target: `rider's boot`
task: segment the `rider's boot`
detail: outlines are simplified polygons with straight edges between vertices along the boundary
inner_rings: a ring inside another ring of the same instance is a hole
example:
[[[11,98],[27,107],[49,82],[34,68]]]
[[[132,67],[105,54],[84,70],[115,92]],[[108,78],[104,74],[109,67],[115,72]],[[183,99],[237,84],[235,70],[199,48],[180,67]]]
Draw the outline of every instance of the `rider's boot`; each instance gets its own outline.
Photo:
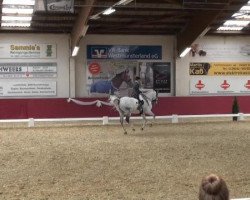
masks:
[[[144,101],[143,100],[139,100],[138,102],[139,104],[137,109],[141,112],[139,114],[141,115],[143,112],[143,105]]]

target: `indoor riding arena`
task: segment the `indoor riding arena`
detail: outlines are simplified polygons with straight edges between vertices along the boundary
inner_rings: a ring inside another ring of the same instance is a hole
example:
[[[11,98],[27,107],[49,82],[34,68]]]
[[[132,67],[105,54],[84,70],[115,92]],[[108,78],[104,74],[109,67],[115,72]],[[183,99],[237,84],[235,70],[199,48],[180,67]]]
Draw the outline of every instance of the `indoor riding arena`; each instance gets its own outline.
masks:
[[[250,200],[250,22],[250,0],[0,0],[0,176],[0,200]]]
[[[74,200],[89,199],[163,199],[171,200],[198,199],[198,192],[201,178],[211,173],[220,174],[226,181],[230,190],[231,198],[250,197],[250,183],[248,177],[250,173],[249,147],[250,137],[250,121],[236,122],[226,121],[184,122],[176,124],[159,122],[141,132],[139,124],[135,125],[135,132],[128,128],[128,134],[124,135],[121,126],[117,124],[105,125],[98,125],[77,123],[41,125],[33,128],[27,128],[19,126],[5,126],[0,129],[0,137],[1,141],[0,154],[1,163],[0,195],[1,199],[70,199]]]

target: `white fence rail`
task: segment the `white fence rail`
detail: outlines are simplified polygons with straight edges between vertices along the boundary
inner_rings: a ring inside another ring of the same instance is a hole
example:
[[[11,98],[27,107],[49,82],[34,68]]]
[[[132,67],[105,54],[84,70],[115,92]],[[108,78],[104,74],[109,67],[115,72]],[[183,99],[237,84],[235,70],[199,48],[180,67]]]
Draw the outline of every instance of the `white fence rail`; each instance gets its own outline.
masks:
[[[72,122],[81,121],[85,122],[88,121],[98,121],[102,122],[103,125],[109,124],[111,120],[112,121],[119,121],[119,117],[114,117],[102,116],[104,117],[92,118],[56,118],[36,119],[32,118],[26,119],[10,119],[0,120],[0,123],[27,123],[29,128],[30,127],[34,127],[36,122]],[[228,118],[237,117],[238,121],[239,121],[245,120],[245,118],[250,116],[250,114],[239,113],[237,114],[218,114],[198,115],[177,115],[175,114],[167,116],[156,116],[156,120],[160,119],[165,120],[163,119],[169,120],[173,123],[178,123],[180,119],[204,118]],[[140,115],[135,117],[131,117],[132,121],[134,119],[141,119]],[[152,117],[148,115],[147,119],[152,119]]]

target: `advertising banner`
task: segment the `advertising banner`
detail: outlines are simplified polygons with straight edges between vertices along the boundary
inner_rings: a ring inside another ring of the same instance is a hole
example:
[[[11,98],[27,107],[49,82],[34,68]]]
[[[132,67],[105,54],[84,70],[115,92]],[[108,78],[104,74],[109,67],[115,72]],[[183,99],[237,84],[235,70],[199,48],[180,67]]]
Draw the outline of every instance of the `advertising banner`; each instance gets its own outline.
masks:
[[[134,45],[87,45],[87,59],[116,59],[137,60],[161,60],[162,58],[162,46],[154,46]]]
[[[53,78],[57,77],[57,63],[42,63],[38,62],[40,63],[0,63],[0,78],[7,78],[11,79],[22,78]]]
[[[18,43],[6,44],[0,43],[0,59],[3,58],[26,58],[24,59],[31,58],[44,58],[48,59],[53,58],[51,59],[56,58],[56,53],[57,55],[56,48],[56,44],[16,44]]]
[[[160,93],[170,93],[171,91],[171,63],[167,62],[139,62],[139,66],[140,76],[142,83],[143,88],[147,88],[156,90]]]
[[[60,12],[69,12],[74,13],[74,0],[44,0],[45,2],[45,6],[47,11]]]
[[[134,71],[137,67],[138,63],[133,61],[129,61],[121,60],[120,61],[114,60],[103,61],[93,60],[89,60],[87,63],[87,67],[88,67],[86,75],[87,75],[87,89],[89,94],[91,95],[106,94],[113,93],[119,91],[120,95],[128,96],[131,88],[134,74]]]
[[[93,60],[89,60],[87,64],[88,67],[87,72],[87,88],[90,95],[114,93],[115,92],[119,92],[119,95],[124,96],[130,96],[132,89],[133,82],[136,76],[140,76],[142,84],[142,88],[149,89],[154,89],[161,93],[170,93],[171,87],[170,83],[171,77],[171,63],[165,62],[141,62],[122,60],[109,60],[105,61]]]
[[[191,49],[189,56],[193,58],[193,59],[202,57],[212,59],[218,58],[222,58],[222,59],[226,57],[228,58],[239,59],[246,59],[250,57],[250,43],[246,43],[241,42],[243,43],[222,45],[218,43],[216,46],[216,44],[212,44],[206,43],[208,44],[200,43],[192,44]]]
[[[230,94],[228,95],[239,94],[250,94],[250,78],[248,77],[217,77],[207,76],[197,77],[193,76],[190,80],[190,95],[223,95]]]
[[[16,82],[0,82],[0,97],[29,97],[52,96],[56,96],[57,93],[56,88],[56,82],[54,81],[39,82],[35,81],[31,82],[18,82],[14,81]]]
[[[210,62],[212,63],[204,62],[191,62],[189,68],[189,74],[192,75],[200,75],[219,76],[249,76],[250,74],[250,62]]]

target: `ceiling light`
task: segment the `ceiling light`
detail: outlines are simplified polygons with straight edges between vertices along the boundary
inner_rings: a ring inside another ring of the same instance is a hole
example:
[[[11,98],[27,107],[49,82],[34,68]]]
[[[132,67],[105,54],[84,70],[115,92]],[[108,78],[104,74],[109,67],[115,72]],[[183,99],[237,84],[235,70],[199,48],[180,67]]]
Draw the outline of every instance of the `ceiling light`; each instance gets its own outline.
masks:
[[[73,57],[77,55],[80,47],[79,46],[75,46],[73,50],[72,55]]]
[[[27,9],[13,8],[2,8],[2,13],[9,14],[31,14],[33,13],[33,9]]]
[[[239,26],[222,26],[220,27],[216,30],[223,31],[239,31],[243,29],[245,27]]]
[[[26,17],[12,16],[2,16],[2,21],[31,21],[32,17]]]
[[[6,5],[35,5],[35,0],[3,0],[3,3],[1,4]]]
[[[180,57],[184,57],[191,49],[192,48],[188,47],[180,54]]]
[[[236,26],[247,26],[250,22],[250,21],[236,20],[228,20],[223,24],[226,26],[233,26],[231,25]]]
[[[116,11],[114,8],[111,7],[107,9],[101,14],[105,15],[109,15]]]
[[[115,5],[126,5],[132,2],[134,0],[121,0]]]
[[[238,13],[234,13],[232,17],[236,18],[237,19],[250,19],[250,15],[246,14],[248,13],[244,13],[236,12]]]
[[[250,11],[250,6],[244,6],[239,10],[244,11]]]
[[[2,22],[1,25],[3,27],[28,27],[32,24],[29,22],[22,23],[10,22]]]

